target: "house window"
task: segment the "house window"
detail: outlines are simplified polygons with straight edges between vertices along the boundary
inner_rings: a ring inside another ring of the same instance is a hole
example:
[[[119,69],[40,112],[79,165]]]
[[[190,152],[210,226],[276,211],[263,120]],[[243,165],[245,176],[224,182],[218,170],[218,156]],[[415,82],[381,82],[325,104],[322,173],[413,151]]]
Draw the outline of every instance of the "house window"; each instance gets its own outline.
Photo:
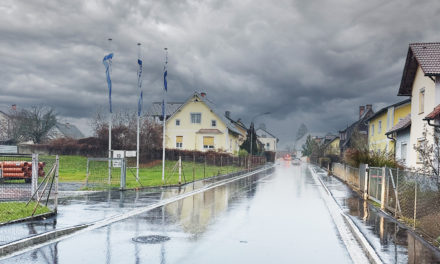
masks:
[[[424,111],[424,100],[425,90],[426,89],[422,88],[419,93],[419,114],[423,113]]]
[[[214,137],[206,136],[207,137],[203,137],[203,145],[204,149],[214,149]]]
[[[402,142],[401,145],[401,159],[403,162],[404,163],[406,162],[407,148],[407,144],[406,142]]]
[[[183,146],[183,136],[176,136],[176,148],[182,148]]]
[[[200,124],[201,122],[201,113],[191,113],[191,123],[196,124]]]
[[[270,143],[266,143],[266,149],[269,149],[270,147]]]
[[[374,136],[374,124],[372,124],[371,129],[371,136]]]
[[[381,132],[382,126],[382,122],[383,121],[379,120],[378,125],[378,134],[382,133]]]
[[[216,127],[216,120],[212,120],[211,123],[212,127]]]
[[[180,126],[180,120],[178,119],[177,118],[175,122],[176,126]]]

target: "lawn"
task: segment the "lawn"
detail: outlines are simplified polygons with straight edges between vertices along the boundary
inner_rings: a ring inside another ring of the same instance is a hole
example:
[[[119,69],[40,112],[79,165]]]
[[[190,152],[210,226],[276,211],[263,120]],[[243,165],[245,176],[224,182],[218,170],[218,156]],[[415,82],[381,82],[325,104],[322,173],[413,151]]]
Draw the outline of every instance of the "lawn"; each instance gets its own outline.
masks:
[[[159,161],[153,164],[141,164],[139,172],[139,184],[136,180],[136,168],[127,168],[126,187],[131,188],[150,186],[158,186],[162,185],[162,163]],[[233,166],[220,166],[206,165],[203,163],[195,163],[191,161],[182,161],[182,183],[222,174],[243,170],[243,167]],[[60,178],[60,182],[86,182],[87,158],[80,156],[60,156],[60,166],[59,170]],[[108,163],[105,161],[91,161],[89,167],[89,188],[93,189],[106,184],[108,180]],[[176,161],[166,161],[165,170],[166,185],[178,184],[178,170]],[[119,187],[120,181],[120,168],[112,168],[112,176],[111,183],[112,187]]]
[[[31,216],[33,211],[36,204],[36,202],[32,202],[27,206],[26,207],[26,202],[1,202],[0,205],[0,223],[3,223],[8,222],[14,220],[25,218]],[[39,205],[34,215],[37,215],[50,212],[50,209],[44,206]]]

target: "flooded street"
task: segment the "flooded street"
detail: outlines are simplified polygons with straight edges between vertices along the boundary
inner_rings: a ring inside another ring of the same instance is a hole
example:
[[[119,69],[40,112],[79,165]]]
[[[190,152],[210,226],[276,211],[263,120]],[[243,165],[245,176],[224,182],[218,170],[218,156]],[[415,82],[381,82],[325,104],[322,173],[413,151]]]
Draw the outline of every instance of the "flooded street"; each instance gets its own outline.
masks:
[[[238,180],[174,202],[145,213],[90,231],[81,233],[71,237],[2,261],[2,263],[229,263],[351,263],[350,257],[339,236],[326,205],[320,196],[319,187],[311,177],[306,165],[300,166],[293,166],[289,164],[279,164],[273,172],[265,172]],[[161,194],[161,199],[178,194],[178,188]],[[136,196],[142,197],[142,193],[137,192],[128,207],[138,207]],[[91,209],[83,215],[93,213]]]

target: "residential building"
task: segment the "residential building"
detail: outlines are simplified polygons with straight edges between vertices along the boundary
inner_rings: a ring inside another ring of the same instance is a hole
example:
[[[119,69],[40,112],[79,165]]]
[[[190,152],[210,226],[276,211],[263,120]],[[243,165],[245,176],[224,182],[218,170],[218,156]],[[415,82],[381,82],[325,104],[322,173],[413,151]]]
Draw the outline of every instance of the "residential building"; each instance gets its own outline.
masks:
[[[233,154],[238,153],[240,143],[246,135],[228,118],[221,112],[217,108],[213,102],[208,99],[206,93],[202,93],[194,92],[183,104],[174,103],[174,108],[167,109],[166,130],[165,141],[166,139],[166,148],[175,149],[206,151],[212,150],[226,152]],[[148,112],[156,120],[160,120],[162,110],[160,106],[160,113],[154,103]]]
[[[324,149],[324,153],[326,156],[329,155],[333,155],[340,156],[340,150],[339,146],[340,144],[340,140],[339,136],[335,135],[333,135],[329,133],[325,137],[324,145],[325,143]]]
[[[409,145],[410,139],[411,116],[411,112],[407,116],[402,119],[387,132],[386,135],[389,139],[391,137],[394,142],[395,140],[395,149],[394,153],[395,155],[395,159],[401,164],[407,167],[409,166],[408,159],[410,147]]]
[[[76,139],[80,139],[85,137],[83,133],[74,125],[69,123],[63,123],[57,122],[53,128],[48,132],[48,135],[49,139],[66,138]]]
[[[428,125],[426,118],[440,103],[440,78],[436,77],[440,75],[440,43],[440,42],[435,43],[414,43],[409,45],[408,51],[401,81],[398,93],[399,96],[411,96],[411,116],[410,137],[408,149],[407,163],[409,167],[419,167],[422,163],[422,161],[413,147],[423,143],[432,144],[434,140],[432,136],[425,136],[424,130],[427,129],[428,135],[432,135],[433,131],[432,127]]]
[[[387,137],[386,133],[401,120],[411,112],[411,99],[407,99],[386,107],[385,107],[374,113],[371,117],[367,119],[369,127],[368,140],[368,146],[370,151],[381,152],[387,153],[388,152],[394,152],[394,140],[388,137]]]
[[[368,142],[368,126],[367,119],[372,116],[374,112],[370,103],[365,106],[359,106],[359,116],[358,120],[354,122],[344,130],[339,131],[340,143],[339,141],[340,155],[342,156],[347,149],[354,147],[358,144],[362,142]]]
[[[265,126],[261,126],[254,132],[256,132],[258,140],[263,144],[264,148],[265,151],[269,151],[276,152],[277,150],[277,144],[279,141],[279,139],[275,136],[269,132],[267,130]]]

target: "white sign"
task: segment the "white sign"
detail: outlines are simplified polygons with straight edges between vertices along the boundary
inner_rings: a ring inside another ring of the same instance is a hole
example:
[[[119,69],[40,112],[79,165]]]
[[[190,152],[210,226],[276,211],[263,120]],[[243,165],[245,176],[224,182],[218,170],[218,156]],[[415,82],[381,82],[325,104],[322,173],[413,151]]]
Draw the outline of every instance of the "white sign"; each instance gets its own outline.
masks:
[[[121,150],[113,150],[113,158],[116,159],[120,159],[124,158],[124,155],[125,151]],[[122,165],[122,161],[120,160],[112,160],[112,166],[118,168],[120,168]]]
[[[125,151],[125,157],[136,157],[136,151]]]

